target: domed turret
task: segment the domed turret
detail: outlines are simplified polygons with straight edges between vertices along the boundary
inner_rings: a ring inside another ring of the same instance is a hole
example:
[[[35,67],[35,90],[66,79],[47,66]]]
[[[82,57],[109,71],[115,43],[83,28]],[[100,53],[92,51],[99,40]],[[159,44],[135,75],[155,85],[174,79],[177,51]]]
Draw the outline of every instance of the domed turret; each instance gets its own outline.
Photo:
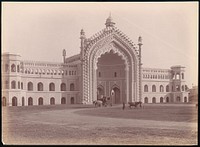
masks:
[[[112,18],[111,15],[106,19],[106,24],[105,22],[106,27],[114,27],[115,23],[114,23]]]

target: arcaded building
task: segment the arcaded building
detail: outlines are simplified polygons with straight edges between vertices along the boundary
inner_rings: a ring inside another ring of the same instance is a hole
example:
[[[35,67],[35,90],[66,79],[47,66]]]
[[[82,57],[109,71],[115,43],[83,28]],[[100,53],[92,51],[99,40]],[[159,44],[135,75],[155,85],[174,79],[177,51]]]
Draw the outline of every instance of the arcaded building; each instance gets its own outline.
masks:
[[[80,53],[66,59],[67,50],[63,50],[63,63],[58,63],[34,61],[23,61],[19,55],[8,53],[3,53],[2,58],[2,106],[19,106],[42,105],[67,104],[92,104],[93,101],[103,96],[110,97],[113,104],[118,104],[131,101],[141,101],[144,103],[161,103],[188,102],[188,93],[186,90],[187,86],[185,84],[185,68],[181,66],[173,66],[169,69],[164,69],[146,68],[142,67],[142,63],[141,59],[142,55],[142,38],[138,37],[136,44],[132,41],[122,32],[118,29],[110,16],[105,23],[106,27],[91,37],[87,38],[83,29],[80,33]]]

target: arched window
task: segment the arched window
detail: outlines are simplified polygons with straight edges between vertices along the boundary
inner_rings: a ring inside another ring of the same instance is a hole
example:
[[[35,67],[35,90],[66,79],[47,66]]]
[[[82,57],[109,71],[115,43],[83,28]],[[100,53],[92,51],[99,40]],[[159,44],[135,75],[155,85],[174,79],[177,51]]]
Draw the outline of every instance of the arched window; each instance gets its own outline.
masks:
[[[17,97],[13,97],[12,100],[12,106],[17,106]]]
[[[117,77],[117,72],[115,72],[114,75],[114,77]]]
[[[3,97],[2,100],[2,106],[6,106],[7,105],[6,102],[6,97]]]
[[[21,89],[23,89],[23,82],[21,82]]]
[[[163,85],[160,85],[160,92],[164,92],[164,88]]]
[[[186,104],[187,100],[187,97],[184,97],[184,101]]]
[[[49,91],[55,91],[55,84],[54,83],[50,83],[49,86]]]
[[[160,103],[163,103],[163,97],[160,97]]]
[[[12,64],[11,67],[11,72],[16,72],[16,68],[15,64]]]
[[[74,101],[74,97],[71,97],[71,104],[72,104],[76,103]]]
[[[28,82],[27,88],[28,86],[27,90],[28,88],[28,91],[33,91],[33,83],[32,82]]]
[[[74,91],[74,83],[71,83],[70,86],[70,91]]]
[[[43,91],[43,83],[39,82],[37,85],[38,91]]]
[[[148,103],[148,98],[146,97],[145,96],[144,103]]]
[[[20,68],[18,64],[17,67],[17,72],[20,72]]]
[[[152,92],[156,92],[156,86],[154,84],[152,87]]]
[[[5,72],[8,72],[9,70],[9,65],[7,64],[5,64]]]
[[[67,98],[63,97],[61,99],[61,104],[66,104],[66,99]]]
[[[169,85],[167,85],[166,88],[166,92],[169,92]]]
[[[38,100],[38,105],[43,105],[43,98],[41,96]]]
[[[18,89],[20,89],[20,82],[18,80]]]
[[[11,89],[16,89],[16,81],[12,81],[11,84]]]
[[[166,97],[166,103],[169,103],[169,97]]]
[[[22,97],[22,106],[24,106],[24,97]]]
[[[99,77],[101,77],[101,72],[99,72]]]
[[[148,85],[145,85],[144,88],[144,92],[148,92]]]
[[[50,105],[55,105],[55,98],[53,96],[50,100]]]
[[[152,103],[156,103],[156,98],[154,96],[152,99]]]
[[[65,83],[61,83],[60,89],[62,90],[60,91],[66,91],[66,84]]]
[[[176,74],[176,79],[180,79],[180,74],[178,74],[180,73]]]
[[[182,85],[182,91],[184,91],[184,85]]]
[[[34,98],[30,97],[28,99],[28,106],[34,105],[33,104],[33,99]]]
[[[7,81],[5,81],[5,89],[9,89],[9,82]]]

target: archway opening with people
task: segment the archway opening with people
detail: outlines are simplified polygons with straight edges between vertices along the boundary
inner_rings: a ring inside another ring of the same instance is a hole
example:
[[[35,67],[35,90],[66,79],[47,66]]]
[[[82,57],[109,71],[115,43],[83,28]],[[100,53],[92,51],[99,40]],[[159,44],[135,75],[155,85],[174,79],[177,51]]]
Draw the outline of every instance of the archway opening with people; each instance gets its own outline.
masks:
[[[97,99],[101,99],[104,95],[104,90],[103,86],[99,85],[97,89]]]
[[[96,79],[97,77],[97,99],[99,99],[103,97],[104,96],[110,96],[112,100],[112,103],[119,104],[123,102],[127,102],[125,93],[126,89],[127,88],[123,88],[121,91],[120,87],[123,85],[119,86],[124,82],[125,82],[125,62],[123,58],[112,50],[108,51],[110,52],[106,52],[100,56],[97,60]],[[109,83],[113,83],[111,82],[115,81],[111,87]],[[112,90],[114,91],[113,95],[111,95]],[[99,73],[101,73],[101,76],[99,76]]]

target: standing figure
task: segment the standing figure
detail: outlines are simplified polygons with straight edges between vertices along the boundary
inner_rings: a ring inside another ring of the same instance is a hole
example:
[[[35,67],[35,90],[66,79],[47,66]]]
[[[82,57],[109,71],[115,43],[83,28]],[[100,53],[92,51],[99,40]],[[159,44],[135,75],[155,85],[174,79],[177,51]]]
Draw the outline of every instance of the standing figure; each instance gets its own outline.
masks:
[[[123,111],[125,108],[125,103],[123,101]]]

